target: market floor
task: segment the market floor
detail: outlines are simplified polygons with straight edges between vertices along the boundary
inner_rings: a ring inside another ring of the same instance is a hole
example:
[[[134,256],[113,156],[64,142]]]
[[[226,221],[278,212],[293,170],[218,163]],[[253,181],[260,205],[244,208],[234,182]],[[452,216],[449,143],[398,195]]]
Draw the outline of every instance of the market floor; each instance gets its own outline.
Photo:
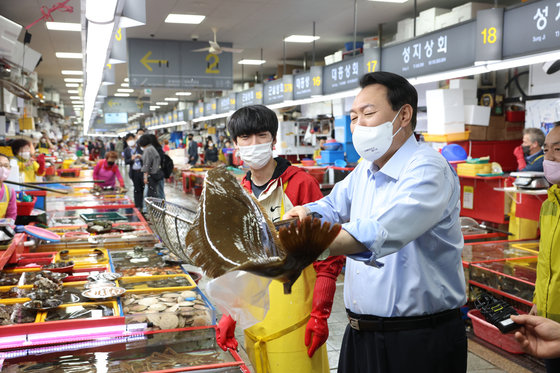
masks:
[[[488,346],[482,341],[475,339],[469,339],[468,367],[467,372],[478,373],[497,373],[501,372],[516,373],[545,372],[544,368],[538,364],[531,366],[527,369],[514,362],[515,358],[513,355],[509,356],[506,353],[497,351]],[[327,342],[327,348],[331,372],[336,372],[342,338],[347,324],[348,323],[344,306],[343,297],[343,276],[339,276],[332,313],[329,319],[329,336]],[[195,197],[183,193],[181,185],[175,186],[166,182],[165,192],[166,198],[169,202],[180,203],[186,199],[190,199]],[[236,330],[236,336],[239,342],[240,349],[239,353],[242,358],[253,371],[244,349],[243,330]],[[132,199],[132,186],[129,179],[125,176],[126,181],[130,196]],[[205,279],[198,285],[204,290]]]

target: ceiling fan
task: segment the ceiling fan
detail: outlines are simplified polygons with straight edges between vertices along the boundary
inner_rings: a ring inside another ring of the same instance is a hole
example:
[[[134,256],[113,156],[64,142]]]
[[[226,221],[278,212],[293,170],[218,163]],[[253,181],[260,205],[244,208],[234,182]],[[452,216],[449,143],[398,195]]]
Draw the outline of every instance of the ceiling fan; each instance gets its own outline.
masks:
[[[237,49],[225,47],[221,47],[218,43],[216,38],[217,28],[213,27],[212,26],[212,30],[214,34],[214,40],[212,41],[213,40],[208,41],[210,46],[209,47],[192,50],[195,52],[203,52],[207,51],[214,54],[219,54],[223,52],[237,53],[241,53],[244,49]]]

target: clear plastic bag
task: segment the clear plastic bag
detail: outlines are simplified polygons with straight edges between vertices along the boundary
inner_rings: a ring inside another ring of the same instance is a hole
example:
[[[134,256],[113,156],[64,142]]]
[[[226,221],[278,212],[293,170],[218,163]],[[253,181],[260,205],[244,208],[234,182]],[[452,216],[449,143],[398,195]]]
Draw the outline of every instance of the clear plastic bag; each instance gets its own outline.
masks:
[[[269,293],[268,288],[272,280],[268,278],[254,275],[244,271],[233,271],[225,274],[208,282],[206,289],[208,295],[212,302],[221,313],[228,314],[236,321],[238,326],[245,329],[263,320],[269,308]]]

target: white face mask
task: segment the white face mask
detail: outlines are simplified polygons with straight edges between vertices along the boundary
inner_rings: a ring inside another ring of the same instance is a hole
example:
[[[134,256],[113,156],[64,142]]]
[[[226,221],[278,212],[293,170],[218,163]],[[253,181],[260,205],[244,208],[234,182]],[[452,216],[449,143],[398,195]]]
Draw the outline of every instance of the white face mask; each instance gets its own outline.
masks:
[[[23,152],[21,153],[20,154],[21,158],[24,158],[22,159],[27,160],[31,158],[31,156],[30,152]]]
[[[133,140],[129,140],[128,142],[127,140],[127,145],[130,147],[132,147],[137,143]]]
[[[393,135],[393,123],[398,116],[401,110],[400,108],[393,120],[389,122],[389,121],[374,127],[358,125],[355,127],[352,138],[352,141],[356,150],[360,156],[366,160],[373,162],[383,156],[391,146],[393,137],[397,135],[402,128],[401,126]]]
[[[253,169],[257,170],[262,168],[269,162],[273,155],[272,150],[272,141],[267,143],[254,145],[244,146],[239,146],[239,155],[246,165]]]

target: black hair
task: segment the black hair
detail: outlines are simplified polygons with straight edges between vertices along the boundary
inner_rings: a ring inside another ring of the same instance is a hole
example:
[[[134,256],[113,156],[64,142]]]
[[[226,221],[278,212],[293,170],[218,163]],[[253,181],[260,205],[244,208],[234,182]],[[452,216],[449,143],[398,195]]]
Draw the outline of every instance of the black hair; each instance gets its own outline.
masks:
[[[418,95],[416,90],[403,76],[388,72],[373,72],[364,75],[360,80],[360,87],[364,88],[370,85],[377,84],[385,86],[387,90],[387,99],[390,104],[393,111],[397,111],[406,104],[408,104],[412,107],[413,111],[411,119],[411,125],[413,132],[416,126],[417,109]]]
[[[138,146],[143,147],[150,145],[152,145],[156,148],[161,147],[155,135],[151,134],[144,134],[139,138],[137,142]]]
[[[270,109],[262,105],[253,105],[243,107],[232,114],[228,123],[228,130],[234,142],[237,143],[237,137],[243,135],[251,135],[267,131],[272,134],[273,139],[276,139],[278,128],[278,119],[275,113]]]
[[[125,140],[126,142],[129,138],[133,137],[131,138],[135,138],[135,135],[132,133],[127,133],[125,136]]]
[[[189,137],[193,137],[193,135],[194,134],[190,133],[186,136]]]
[[[31,145],[30,141],[20,138],[18,139],[14,139],[10,141],[9,145],[12,149],[12,153],[16,156],[22,148],[26,146]]]
[[[139,134],[137,133],[141,131],[145,133],[146,133],[146,130],[143,128],[139,128],[138,130],[137,128],[136,134]]]

